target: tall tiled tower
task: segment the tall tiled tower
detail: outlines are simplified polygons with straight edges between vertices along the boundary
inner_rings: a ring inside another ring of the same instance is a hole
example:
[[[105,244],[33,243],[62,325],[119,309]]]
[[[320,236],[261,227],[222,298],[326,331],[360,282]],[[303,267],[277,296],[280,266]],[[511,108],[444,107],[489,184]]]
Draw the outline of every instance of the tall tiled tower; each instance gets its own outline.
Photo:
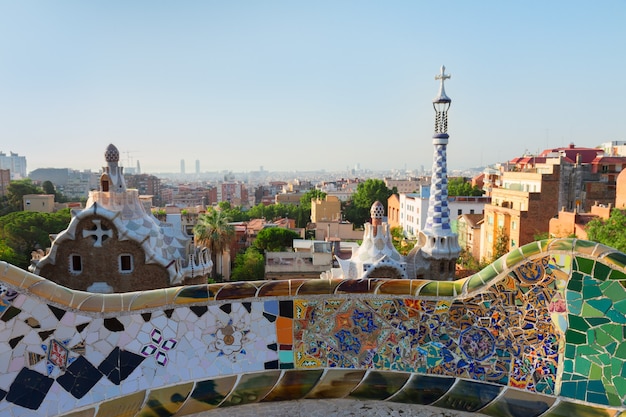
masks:
[[[433,106],[435,110],[435,131],[433,137],[434,153],[428,213],[425,227],[422,231],[422,237],[423,245],[421,249],[425,259],[430,262],[430,279],[441,280],[450,280],[454,279],[456,261],[461,251],[458,241],[458,235],[452,231],[450,223],[450,214],[448,203],[447,159],[446,152],[449,136],[447,132],[448,124],[447,113],[452,100],[445,94],[444,82],[452,76],[445,73],[445,67],[441,66],[441,73],[434,78],[440,81],[439,93],[433,100]]]

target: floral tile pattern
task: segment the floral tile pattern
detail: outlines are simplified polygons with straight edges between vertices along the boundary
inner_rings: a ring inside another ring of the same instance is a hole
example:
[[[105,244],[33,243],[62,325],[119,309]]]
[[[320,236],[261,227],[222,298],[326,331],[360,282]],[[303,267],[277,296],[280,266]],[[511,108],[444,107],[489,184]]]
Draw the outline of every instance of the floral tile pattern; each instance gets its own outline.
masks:
[[[95,295],[72,291],[6,264],[0,272],[0,416],[28,416],[182,415],[258,402],[337,398],[373,399],[467,411],[500,417],[563,416],[584,415],[613,416],[626,414],[626,256],[607,247],[584,241],[562,239],[532,243],[516,250],[474,276],[453,282],[433,282],[422,280],[307,280],[199,285],[138,293]]]

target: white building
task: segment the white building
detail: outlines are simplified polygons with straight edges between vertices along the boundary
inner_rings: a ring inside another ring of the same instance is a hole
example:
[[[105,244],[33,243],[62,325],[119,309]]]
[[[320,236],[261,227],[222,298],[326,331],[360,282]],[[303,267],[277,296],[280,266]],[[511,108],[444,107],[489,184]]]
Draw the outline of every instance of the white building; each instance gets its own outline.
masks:
[[[26,178],[27,174],[27,169],[26,158],[10,151],[9,156],[3,152],[0,152],[0,169],[10,169],[11,180]]]

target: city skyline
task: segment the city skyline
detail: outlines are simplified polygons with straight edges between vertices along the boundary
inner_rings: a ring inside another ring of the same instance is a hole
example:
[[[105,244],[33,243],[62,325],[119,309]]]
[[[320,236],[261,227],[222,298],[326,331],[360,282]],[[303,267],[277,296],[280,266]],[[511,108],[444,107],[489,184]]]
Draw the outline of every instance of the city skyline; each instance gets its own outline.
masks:
[[[451,169],[471,168],[504,161],[518,155],[571,144],[591,147],[607,141],[626,140],[626,125],[619,99],[626,93],[626,82],[615,75],[626,59],[619,51],[625,35],[626,2],[610,1],[594,4],[579,1],[513,4],[490,1],[476,3],[448,2],[445,13],[437,3],[425,2],[266,2],[127,2],[87,3],[66,1],[0,2],[0,53],[3,58],[0,75],[0,151],[27,156],[29,171],[39,168],[99,169],[104,147],[115,143],[129,167],[140,161],[143,173],[177,172],[185,159],[191,172],[194,161],[201,160],[202,171],[281,171],[342,170],[356,165],[373,170],[432,168],[432,98],[437,94],[439,66],[445,65],[452,78],[445,85],[452,102],[450,113],[448,164]]]

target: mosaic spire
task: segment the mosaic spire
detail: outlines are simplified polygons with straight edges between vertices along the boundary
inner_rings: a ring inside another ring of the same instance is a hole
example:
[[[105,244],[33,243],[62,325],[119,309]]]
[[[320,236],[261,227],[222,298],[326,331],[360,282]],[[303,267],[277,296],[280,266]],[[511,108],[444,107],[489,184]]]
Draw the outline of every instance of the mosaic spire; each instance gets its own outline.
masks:
[[[441,66],[441,72],[434,78],[440,81],[439,92],[433,100],[433,105],[435,112],[435,129],[433,137],[434,152],[428,213],[425,227],[422,232],[429,239],[423,249],[426,254],[433,258],[455,260],[460,252],[457,235],[452,231],[450,223],[450,212],[448,204],[447,156],[446,155],[449,136],[447,132],[448,126],[447,113],[452,101],[445,93],[444,82],[452,76],[445,73],[445,66]]]

